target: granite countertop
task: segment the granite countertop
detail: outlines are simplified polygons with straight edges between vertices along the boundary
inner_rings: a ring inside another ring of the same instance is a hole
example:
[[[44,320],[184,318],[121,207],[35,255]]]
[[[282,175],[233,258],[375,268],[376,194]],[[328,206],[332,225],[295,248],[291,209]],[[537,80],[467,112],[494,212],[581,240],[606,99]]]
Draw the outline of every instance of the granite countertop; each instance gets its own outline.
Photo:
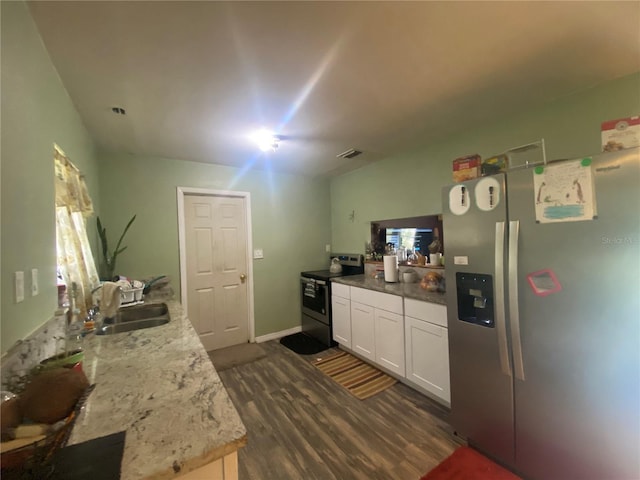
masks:
[[[74,444],[126,430],[126,441],[121,467],[121,480],[174,478],[207,464],[244,446],[247,441],[246,430],[220,379],[189,320],[185,316],[179,303],[167,302],[170,308],[171,320],[168,324],[152,328],[105,336],[89,335],[84,340],[85,357],[83,368],[90,382],[96,384],[75,424],[69,443]]]
[[[345,276],[332,278],[332,282],[368,289],[400,296],[428,302],[446,305],[446,295],[442,292],[430,292],[421,288],[419,283],[390,283],[386,282],[382,279],[378,279],[365,275],[355,275],[351,276]]]

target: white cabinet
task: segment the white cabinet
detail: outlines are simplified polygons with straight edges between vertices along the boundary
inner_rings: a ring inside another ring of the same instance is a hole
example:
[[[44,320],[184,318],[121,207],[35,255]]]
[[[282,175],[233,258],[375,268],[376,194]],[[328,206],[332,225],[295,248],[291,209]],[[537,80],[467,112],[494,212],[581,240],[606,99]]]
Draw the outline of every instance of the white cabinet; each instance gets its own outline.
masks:
[[[375,359],[376,363],[401,376],[405,376],[404,319],[401,314],[394,313],[379,309],[375,309]]]
[[[447,313],[446,306],[438,304],[406,298],[404,300],[405,315],[411,317],[426,321],[440,326],[446,328],[447,326]]]
[[[351,287],[351,300],[360,303],[372,306],[379,309],[401,314],[403,313],[403,305],[401,296],[394,295],[356,287]]]
[[[450,404],[450,386],[449,369],[448,334],[446,319],[446,306],[409,299],[404,299],[405,315],[406,378],[412,382]]]
[[[446,306],[418,300],[404,298],[400,296],[337,283],[332,283],[333,340],[372,363],[403,378],[403,381],[411,386],[429,394],[446,404],[450,404],[448,338]]]
[[[357,353],[369,360],[375,361],[375,350],[374,307],[353,301],[351,303],[351,323],[352,343],[351,348]]]
[[[401,376],[405,375],[404,323],[402,297],[375,291],[352,287],[351,292],[352,348],[356,353]]]
[[[350,287],[342,284],[332,283],[332,318],[333,340],[348,348],[352,348],[351,336],[351,314]]]
[[[238,480],[238,455],[237,451],[234,451],[227,455],[201,467],[191,471],[179,477],[181,480],[200,480],[204,479],[215,480]]]
[[[347,299],[350,299],[350,287],[347,285],[333,282],[331,283],[332,289],[332,295]]]

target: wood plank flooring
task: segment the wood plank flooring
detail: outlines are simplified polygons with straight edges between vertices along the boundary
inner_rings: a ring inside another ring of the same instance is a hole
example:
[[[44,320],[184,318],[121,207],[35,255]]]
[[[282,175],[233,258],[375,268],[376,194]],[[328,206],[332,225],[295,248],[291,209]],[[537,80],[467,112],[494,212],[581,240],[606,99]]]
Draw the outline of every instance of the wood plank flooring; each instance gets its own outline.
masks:
[[[446,421],[447,409],[400,383],[366,400],[358,400],[312,365],[309,361],[330,352],[307,356],[298,355],[274,341],[260,344],[267,353],[267,357],[251,363],[218,372],[248,431],[248,445],[239,451],[239,480],[391,480],[418,479],[454,451],[462,442],[455,436]]]

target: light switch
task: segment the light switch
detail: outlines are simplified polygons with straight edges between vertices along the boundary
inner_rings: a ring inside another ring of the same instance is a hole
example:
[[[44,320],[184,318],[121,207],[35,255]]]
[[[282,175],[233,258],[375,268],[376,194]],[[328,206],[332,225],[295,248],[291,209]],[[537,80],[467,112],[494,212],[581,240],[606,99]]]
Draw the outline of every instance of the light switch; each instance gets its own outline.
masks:
[[[38,269],[34,267],[31,271],[31,295],[34,296],[38,295],[39,291],[38,273]]]
[[[254,249],[254,259],[260,259],[264,258],[263,250],[261,249]]]
[[[15,271],[15,299],[16,303],[20,303],[20,302],[24,301],[24,271]]]
[[[325,246],[325,250],[328,254],[329,252],[330,254],[331,248],[330,244],[326,244]]]

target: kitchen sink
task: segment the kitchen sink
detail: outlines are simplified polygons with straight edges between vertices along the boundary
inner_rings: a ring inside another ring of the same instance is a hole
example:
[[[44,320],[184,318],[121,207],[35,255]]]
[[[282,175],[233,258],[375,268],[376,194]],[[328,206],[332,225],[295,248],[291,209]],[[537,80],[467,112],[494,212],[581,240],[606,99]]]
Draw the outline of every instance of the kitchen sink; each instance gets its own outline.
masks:
[[[166,303],[158,304],[146,304],[120,308],[115,316],[111,318],[105,318],[101,327],[97,329],[96,335],[108,335],[155,327],[166,324],[170,321],[170,314]]]
[[[108,335],[132,331],[141,329],[150,328],[166,324],[170,321],[168,314],[167,316],[137,320],[134,320],[122,323],[106,324],[99,328],[96,332],[97,335]]]
[[[112,319],[107,319],[107,323],[114,323],[114,324],[133,321],[165,316],[169,317],[169,311],[166,303],[154,303],[152,304],[144,304],[126,307],[120,307],[117,314]]]

